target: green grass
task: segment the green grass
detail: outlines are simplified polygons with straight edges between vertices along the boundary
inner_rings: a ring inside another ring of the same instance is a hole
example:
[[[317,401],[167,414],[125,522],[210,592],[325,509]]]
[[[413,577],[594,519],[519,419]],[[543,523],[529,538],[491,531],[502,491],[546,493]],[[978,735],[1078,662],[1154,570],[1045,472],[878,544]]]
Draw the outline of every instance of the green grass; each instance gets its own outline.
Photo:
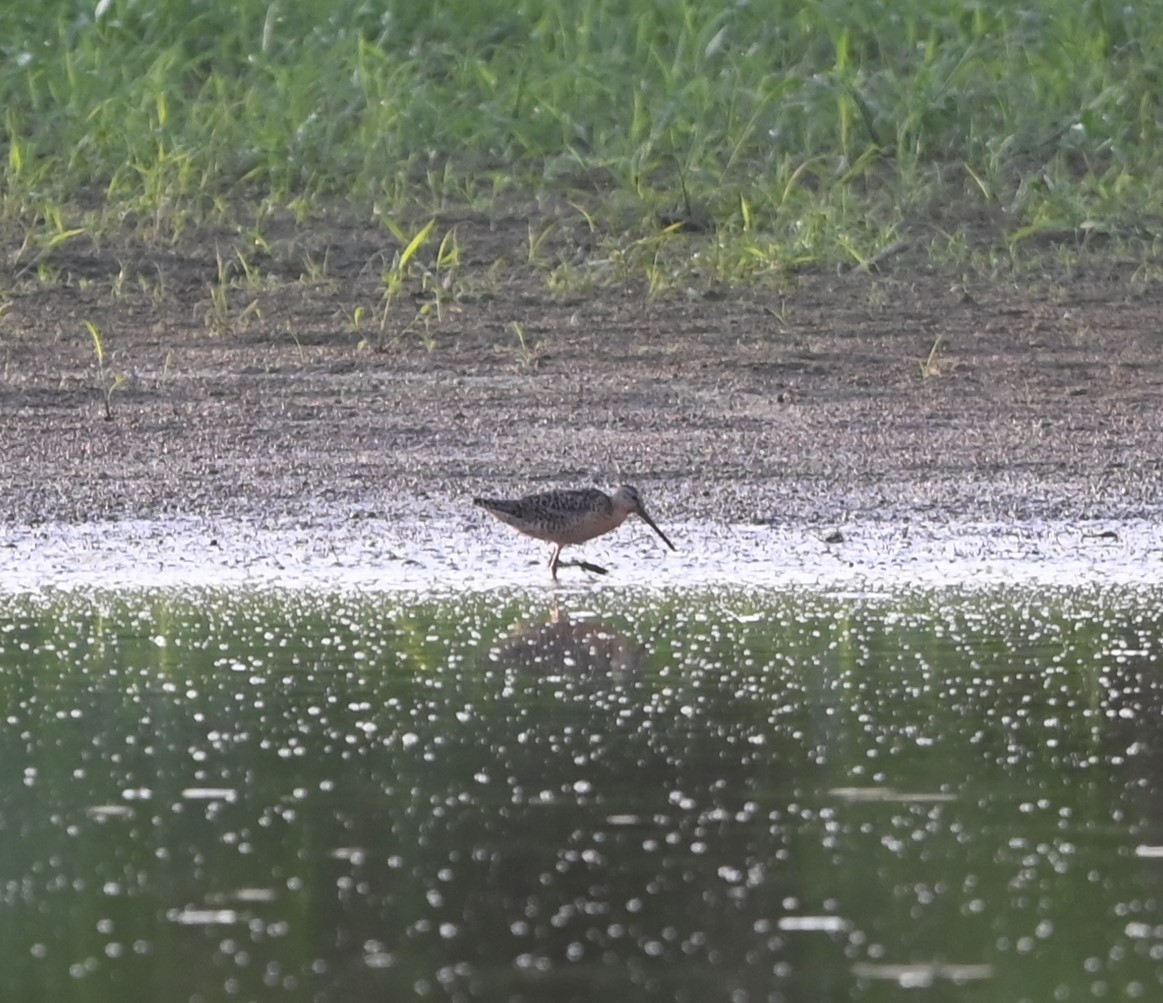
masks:
[[[241,0],[111,0],[96,19],[92,0],[11,0],[0,9],[0,221],[26,244],[28,260],[83,228],[128,227],[168,240],[190,228],[275,211],[307,218],[321,206],[422,221],[453,205],[482,207],[547,191],[575,199],[598,230],[659,292],[675,281],[656,213],[691,212],[709,223],[707,271],[752,281],[788,265],[860,264],[900,239],[903,227],[924,224],[925,236],[958,256],[967,219],[989,217],[1004,246],[1018,256],[1047,232],[1149,243],[1163,216],[1163,22],[1153,6],[1091,0],[1035,0],[1014,6],[947,0],[729,0],[583,0],[516,5],[509,0],[301,0],[295,4]]]

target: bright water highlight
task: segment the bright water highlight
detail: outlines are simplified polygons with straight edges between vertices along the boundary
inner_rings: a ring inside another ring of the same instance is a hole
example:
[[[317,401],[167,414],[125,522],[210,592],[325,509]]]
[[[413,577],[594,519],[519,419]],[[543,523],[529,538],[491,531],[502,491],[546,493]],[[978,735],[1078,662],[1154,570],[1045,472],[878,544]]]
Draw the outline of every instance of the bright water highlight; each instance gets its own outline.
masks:
[[[773,592],[769,590],[458,593],[452,597],[209,591],[57,593],[9,598],[0,617],[0,693],[4,716],[0,797],[0,998],[28,1000],[638,1000],[745,1001],[898,1000],[904,986],[959,1000],[1156,999],[1163,989],[1163,705],[1159,676],[1163,589],[1112,587]]]

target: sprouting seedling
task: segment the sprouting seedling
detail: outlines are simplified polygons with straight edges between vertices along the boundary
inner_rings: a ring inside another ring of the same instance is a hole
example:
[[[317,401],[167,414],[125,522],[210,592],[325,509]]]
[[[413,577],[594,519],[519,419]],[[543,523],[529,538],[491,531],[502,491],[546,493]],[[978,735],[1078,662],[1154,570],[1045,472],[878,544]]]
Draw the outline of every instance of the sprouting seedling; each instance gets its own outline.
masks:
[[[261,274],[257,266],[244,255],[240,249],[236,249],[235,254],[244,277],[246,286],[252,288],[259,286],[261,279]]]
[[[437,254],[436,267],[438,272],[447,275],[451,274],[461,264],[461,252],[456,230],[455,226],[445,233],[440,243]]]
[[[99,388],[103,396],[105,421],[112,421],[113,417],[111,404],[113,393],[126,382],[125,374],[118,372],[107,372],[105,361],[106,353],[103,339],[100,329],[90,321],[84,321],[92,339],[98,368]]]
[[[557,227],[557,223],[551,222],[535,234],[532,223],[528,224],[527,231],[527,263],[534,267],[545,267],[546,263],[541,254],[542,246],[555,231]]]
[[[105,352],[102,337],[99,328],[90,321],[85,321],[85,324],[90,334],[93,341],[97,360],[99,373],[103,375],[104,371]]]
[[[349,310],[345,310],[349,330],[353,333],[357,333],[362,331],[366,320],[368,311],[362,306],[357,306]]]
[[[225,333],[229,328],[230,303],[229,298],[229,272],[227,260],[223,258],[220,250],[216,249],[216,278],[208,287],[210,301],[206,316],[207,326],[217,333]]]
[[[329,271],[329,265],[330,249],[326,249],[321,262],[308,252],[302,259],[303,268],[302,279],[312,284],[320,284],[328,279]]]
[[[385,330],[392,305],[403,290],[409,274],[409,264],[427,240],[435,226],[436,219],[432,219],[408,241],[403,250],[397,254],[391,266],[382,275],[384,290],[381,300],[383,307],[380,320],[380,330]],[[388,226],[402,243],[406,234],[397,226],[388,220]]]
[[[927,379],[937,375],[939,371],[938,364],[939,355],[945,344],[945,337],[939,334],[934,340],[926,359],[920,362],[920,369],[922,378]]]
[[[513,333],[517,342],[517,346],[496,346],[497,350],[505,354],[511,354],[515,357],[522,368],[528,370],[535,368],[545,354],[546,349],[543,341],[531,343],[527,337],[522,324],[515,321],[507,325]]]
[[[434,272],[425,268],[421,282],[422,291],[430,298],[419,308],[415,320],[422,320],[426,328],[431,323],[431,314],[435,313],[436,321],[442,321],[446,301],[453,296],[457,270],[461,260],[460,248],[454,227],[445,234],[441,241],[436,255]]]
[[[51,227],[51,232],[47,232],[37,227],[29,227],[26,231],[22,245],[10,261],[17,268],[16,275],[20,278],[34,268],[42,282],[48,271],[47,261],[59,247],[79,236],[87,234],[86,228],[69,228],[65,226],[60,208],[54,205],[44,210],[46,230]]]
[[[568,203],[584,220],[591,234],[597,233],[597,226],[593,215],[577,202],[569,201]]]

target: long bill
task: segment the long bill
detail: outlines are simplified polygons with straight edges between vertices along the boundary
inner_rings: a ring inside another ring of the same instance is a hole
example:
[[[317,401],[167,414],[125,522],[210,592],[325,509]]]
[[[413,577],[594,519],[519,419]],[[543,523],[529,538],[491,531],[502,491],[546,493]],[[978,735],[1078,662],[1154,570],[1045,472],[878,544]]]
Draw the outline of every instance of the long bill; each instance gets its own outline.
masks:
[[[669,539],[646,512],[641,508],[638,513],[641,517],[654,531],[672,551],[678,550]]]

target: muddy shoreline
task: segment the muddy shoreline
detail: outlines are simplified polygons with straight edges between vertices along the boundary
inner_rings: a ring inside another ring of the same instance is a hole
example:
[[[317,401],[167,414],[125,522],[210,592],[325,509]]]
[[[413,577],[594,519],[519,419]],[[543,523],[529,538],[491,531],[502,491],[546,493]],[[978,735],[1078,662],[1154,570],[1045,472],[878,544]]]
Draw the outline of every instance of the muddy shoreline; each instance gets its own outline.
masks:
[[[1138,284],[1118,263],[1045,283],[954,282],[902,254],[887,274],[797,275],[780,289],[704,289],[660,299],[630,287],[554,296],[539,275],[512,278],[450,305],[423,333],[352,331],[349,306],[372,296],[362,264],[378,236],[355,234],[326,284],[273,284],[230,332],[211,332],[199,312],[213,248],[169,264],[168,294],[110,296],[99,279],[25,291],[3,320],[0,481],[8,527],[165,517],[238,518],[258,524],[286,519],[450,520],[469,529],[482,521],[467,503],[472,494],[520,492],[556,485],[636,483],[660,521],[708,520],[736,524],[842,524],[850,520],[1093,520],[1151,518],[1159,515],[1163,466],[1163,290]],[[478,248],[478,271],[519,245],[525,226],[465,226],[461,242]],[[61,266],[66,274],[113,269],[116,261],[95,250]],[[106,372],[98,372],[86,319],[105,333]],[[112,420],[104,419],[104,399],[113,372],[124,380],[109,396]],[[526,348],[519,351],[511,324],[521,324]]]

